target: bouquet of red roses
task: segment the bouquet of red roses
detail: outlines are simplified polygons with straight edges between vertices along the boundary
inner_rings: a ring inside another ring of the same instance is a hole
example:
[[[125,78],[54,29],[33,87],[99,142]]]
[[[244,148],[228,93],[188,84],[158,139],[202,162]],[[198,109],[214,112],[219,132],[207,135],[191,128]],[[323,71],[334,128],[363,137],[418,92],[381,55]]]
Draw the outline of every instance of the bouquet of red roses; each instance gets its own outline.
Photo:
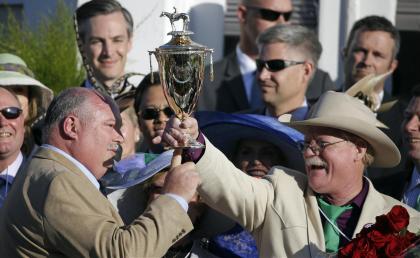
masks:
[[[388,214],[379,216],[376,217],[376,224],[367,224],[357,236],[338,251],[338,257],[404,257],[410,249],[413,249],[420,244],[420,236],[408,231],[407,227],[409,223],[409,215],[406,209],[399,205],[395,205]],[[420,249],[415,255],[420,255]]]

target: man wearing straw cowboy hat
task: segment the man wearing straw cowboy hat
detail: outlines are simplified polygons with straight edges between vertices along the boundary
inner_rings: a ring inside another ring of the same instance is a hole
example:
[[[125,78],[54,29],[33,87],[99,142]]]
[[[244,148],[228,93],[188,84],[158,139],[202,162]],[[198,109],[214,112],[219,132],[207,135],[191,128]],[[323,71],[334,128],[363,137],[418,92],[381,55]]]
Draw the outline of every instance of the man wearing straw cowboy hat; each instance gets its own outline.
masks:
[[[328,92],[323,94],[311,110],[306,120],[293,122],[289,125],[305,134],[305,140],[300,144],[305,162],[306,175],[283,167],[274,167],[268,176],[260,181],[247,176],[234,167],[232,163],[206,139],[200,135],[196,121],[192,117],[181,123],[175,117],[169,122],[162,137],[163,141],[175,147],[184,139],[186,133],[205,142],[206,148],[196,162],[196,167],[202,182],[198,189],[205,202],[210,206],[233,218],[254,234],[261,257],[315,257],[322,252],[334,252],[361,231],[364,225],[375,222],[375,217],[388,212],[395,204],[404,205],[398,201],[375,190],[369,179],[362,176],[366,166],[393,167],[400,161],[400,154],[394,143],[377,127],[381,125],[372,111],[358,100],[344,93]],[[420,227],[420,213],[405,205],[410,215],[409,231],[417,232]]]

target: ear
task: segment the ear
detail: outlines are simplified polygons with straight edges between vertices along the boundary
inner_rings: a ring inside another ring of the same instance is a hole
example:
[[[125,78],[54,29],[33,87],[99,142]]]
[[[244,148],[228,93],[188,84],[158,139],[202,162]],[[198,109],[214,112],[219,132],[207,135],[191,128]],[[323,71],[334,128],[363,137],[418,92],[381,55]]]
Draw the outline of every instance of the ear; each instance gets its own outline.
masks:
[[[78,135],[78,133],[81,129],[80,127],[80,123],[77,117],[73,116],[69,116],[65,118],[63,122],[63,131],[65,135],[71,139],[77,139]]]
[[[237,16],[240,24],[241,23],[245,23],[246,19],[246,17],[247,9],[245,5],[241,4],[239,4],[238,7],[237,12]]]
[[[394,59],[391,63],[389,71],[390,71],[394,72],[395,70],[398,66],[398,60],[396,59]]]
[[[362,160],[365,155],[367,151],[367,147],[361,146],[362,145],[357,145],[355,144],[356,149],[356,153],[355,160],[356,161]]]
[[[307,61],[303,64],[304,68],[304,80],[308,82],[310,81],[315,71],[315,67],[313,63]]]

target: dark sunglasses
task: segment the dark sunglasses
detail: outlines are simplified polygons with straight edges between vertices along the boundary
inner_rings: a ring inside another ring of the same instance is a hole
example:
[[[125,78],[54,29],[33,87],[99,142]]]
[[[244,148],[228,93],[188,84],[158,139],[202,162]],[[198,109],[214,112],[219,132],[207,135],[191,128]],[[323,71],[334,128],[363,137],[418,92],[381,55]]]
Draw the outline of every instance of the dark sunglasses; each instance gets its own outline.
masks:
[[[300,64],[304,64],[306,62],[300,61],[294,61],[278,59],[268,60],[266,61],[259,59],[256,60],[257,71],[260,72],[261,72],[264,67],[271,72],[276,72],[284,69],[291,66]]]
[[[175,114],[174,113],[170,107],[166,107],[162,109],[158,108],[146,108],[140,112],[141,116],[141,117],[146,120],[157,119],[159,116],[160,111],[161,111],[168,117],[170,117]]]
[[[17,107],[7,107],[5,108],[0,110],[1,114],[7,119],[15,119],[19,117],[23,110]]]
[[[268,21],[277,21],[280,16],[284,16],[283,17],[286,22],[290,20],[292,13],[292,11],[286,12],[278,12],[273,10],[267,9],[262,8],[254,6],[247,6],[248,9],[253,9],[258,11],[261,18]]]

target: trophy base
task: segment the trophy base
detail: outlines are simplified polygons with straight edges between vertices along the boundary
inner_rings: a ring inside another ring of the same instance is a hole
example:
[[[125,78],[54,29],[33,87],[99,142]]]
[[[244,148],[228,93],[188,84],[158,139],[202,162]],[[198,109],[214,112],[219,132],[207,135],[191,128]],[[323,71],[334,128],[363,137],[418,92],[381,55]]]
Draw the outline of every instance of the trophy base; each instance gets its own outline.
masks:
[[[174,149],[196,149],[205,148],[205,145],[193,139],[191,139],[183,146],[171,147]]]

